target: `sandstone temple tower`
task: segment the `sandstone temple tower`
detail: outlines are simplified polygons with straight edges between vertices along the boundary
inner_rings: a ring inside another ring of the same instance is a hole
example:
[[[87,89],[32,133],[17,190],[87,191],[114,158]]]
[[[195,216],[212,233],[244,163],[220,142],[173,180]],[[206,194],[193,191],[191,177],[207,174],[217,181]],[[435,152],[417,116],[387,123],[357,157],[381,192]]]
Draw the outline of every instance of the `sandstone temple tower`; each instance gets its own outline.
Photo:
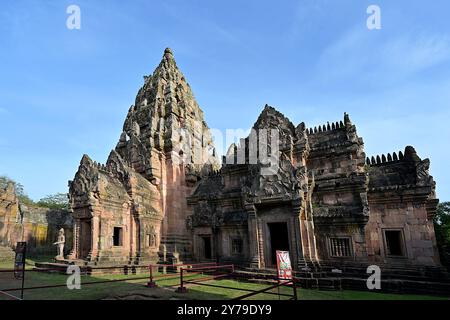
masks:
[[[166,49],[162,61],[151,76],[144,77],[145,82],[136,97],[135,104],[130,107],[119,142],[104,165],[93,162],[86,154],[82,159],[74,180],[69,182],[71,203],[74,220],[74,245],[71,258],[95,262],[125,262],[134,263],[159,260],[158,253],[171,255],[180,253],[182,257],[188,257],[191,251],[190,240],[186,227],[187,209],[186,197],[191,194],[192,189],[199,178],[218,166],[211,140],[202,112],[194,98],[189,85],[178,68],[170,49]]]
[[[70,258],[88,263],[138,263],[212,260],[233,263],[250,268],[272,268],[276,265],[275,250],[288,250],[295,269],[304,270],[311,268],[376,265],[408,269],[440,266],[432,219],[438,203],[435,194],[435,182],[429,174],[430,161],[419,157],[414,148],[409,146],[402,151],[366,158],[363,139],[358,136],[356,126],[345,112],[343,119],[312,128],[303,123],[296,125],[274,108],[266,105],[254,125],[249,136],[230,148],[220,165],[216,156],[210,132],[191,90],[183,75],[178,69],[170,49],[166,49],[162,61],[151,76],[147,77],[127,115],[119,142],[104,164],[98,164],[84,154],[74,180],[69,183],[73,221],[73,248]],[[274,164],[277,169],[269,174],[263,172]],[[268,163],[263,157],[270,155],[272,160]]]

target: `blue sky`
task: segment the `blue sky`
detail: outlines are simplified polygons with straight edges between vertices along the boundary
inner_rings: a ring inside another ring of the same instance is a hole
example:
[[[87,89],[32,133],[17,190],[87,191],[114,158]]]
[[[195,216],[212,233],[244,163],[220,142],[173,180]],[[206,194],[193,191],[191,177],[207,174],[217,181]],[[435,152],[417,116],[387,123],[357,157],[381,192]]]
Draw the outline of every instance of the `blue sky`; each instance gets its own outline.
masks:
[[[84,152],[103,164],[119,138],[126,113],[143,81],[143,75],[151,74],[161,59],[165,47],[172,47],[177,63],[189,82],[210,126],[221,130],[251,127],[265,104],[274,106],[297,124],[302,121],[311,126],[342,119],[344,111],[348,112],[364,140],[367,156],[402,150],[407,145],[414,145],[421,158],[431,158],[431,172],[437,182],[438,198],[450,200],[449,171],[446,167],[450,158],[450,107],[450,2],[444,0],[426,1],[410,1],[316,0],[284,1],[276,6],[273,1],[171,1],[123,1],[3,0],[0,11],[0,172],[22,183],[30,196],[35,199],[54,193],[67,191],[67,180],[72,179]],[[368,30],[366,26],[367,8],[371,3],[381,7],[382,30]],[[66,29],[66,9],[72,3],[81,8],[81,30]]]

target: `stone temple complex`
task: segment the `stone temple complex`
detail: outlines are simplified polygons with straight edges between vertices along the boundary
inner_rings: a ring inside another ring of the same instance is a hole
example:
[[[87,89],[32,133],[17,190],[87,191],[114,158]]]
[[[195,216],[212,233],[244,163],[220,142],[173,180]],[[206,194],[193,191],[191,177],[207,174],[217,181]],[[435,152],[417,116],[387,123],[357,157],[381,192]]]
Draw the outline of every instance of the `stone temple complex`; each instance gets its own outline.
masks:
[[[151,76],[147,76],[128,112],[119,141],[104,164],[98,164],[84,154],[74,180],[69,182],[73,222],[73,249],[69,258],[95,264],[201,261],[210,260],[235,263],[244,267],[264,269],[275,268],[275,250],[288,250],[295,269],[324,265],[340,266],[373,264],[411,268],[423,266],[440,267],[432,220],[438,201],[435,197],[435,183],[429,173],[430,160],[421,160],[413,147],[407,146],[403,151],[367,158],[364,151],[364,143],[347,113],[342,119],[311,128],[302,123],[296,125],[272,107],[265,106],[247,138],[232,146],[220,162],[217,156],[210,131],[189,85],[177,66],[170,48],[166,49],[162,61]],[[268,161],[259,160],[263,154],[272,156],[276,163],[276,170],[267,174]],[[276,132],[278,144],[274,145],[274,138],[267,132]]]

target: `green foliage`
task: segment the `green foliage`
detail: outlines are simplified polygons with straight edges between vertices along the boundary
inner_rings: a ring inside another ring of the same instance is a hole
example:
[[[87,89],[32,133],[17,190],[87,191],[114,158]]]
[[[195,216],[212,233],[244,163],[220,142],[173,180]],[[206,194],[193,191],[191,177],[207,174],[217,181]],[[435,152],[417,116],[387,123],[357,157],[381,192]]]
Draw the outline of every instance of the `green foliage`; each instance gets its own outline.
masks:
[[[440,254],[442,264],[450,268],[450,202],[443,202],[438,205],[436,214],[433,219],[435,231],[438,247]]]
[[[23,185],[20,184],[6,176],[0,176],[0,188],[5,190],[9,183],[13,184],[17,195],[25,193],[24,192],[24,190]]]
[[[2,189],[6,189],[7,185],[11,183],[14,185],[14,188],[17,196],[20,202],[25,204],[28,205],[33,205],[34,201],[28,197],[29,196],[25,193],[23,185],[13,180],[6,176],[0,176],[0,188]]]
[[[63,193],[58,193],[53,195],[49,195],[39,200],[37,203],[38,206],[44,207],[52,209],[69,209],[69,206],[67,194]]]
[[[68,209],[69,205],[68,201],[67,194],[63,193],[58,193],[53,195],[49,195],[41,199],[37,202],[34,201],[25,193],[23,185],[13,180],[6,176],[0,176],[0,189],[5,189],[11,182],[14,186],[15,191],[20,203],[31,206],[36,206],[53,209]]]

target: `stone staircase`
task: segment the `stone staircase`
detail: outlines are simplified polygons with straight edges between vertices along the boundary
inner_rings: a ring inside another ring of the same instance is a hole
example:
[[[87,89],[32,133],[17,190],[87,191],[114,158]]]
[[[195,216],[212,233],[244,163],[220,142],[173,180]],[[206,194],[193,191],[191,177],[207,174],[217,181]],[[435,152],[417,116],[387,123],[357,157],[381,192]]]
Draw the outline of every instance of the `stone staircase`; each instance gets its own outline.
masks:
[[[1,246],[0,247],[0,262],[5,262],[14,261],[15,255],[15,254],[14,250],[9,247]]]
[[[300,287],[309,289],[330,290],[342,290],[342,279],[337,277],[331,277],[327,276],[326,272],[318,271],[304,271],[296,272],[294,271],[295,276],[299,283]],[[236,268],[235,273],[235,278],[246,281],[263,283],[272,282],[277,278],[277,271],[274,269],[264,269],[242,268]]]
[[[381,292],[419,294],[444,295],[450,295],[450,274],[444,268],[438,267],[421,267],[405,266],[399,267],[385,266],[381,265]],[[356,265],[342,266],[338,268],[339,273],[330,265],[322,264],[321,269],[326,272],[326,277],[338,278],[341,279],[342,288],[350,290],[367,290],[367,279],[371,275],[367,273],[367,265]],[[333,268],[335,272],[332,272]]]
[[[381,292],[385,292],[403,294],[411,294],[446,295],[450,296],[450,275],[445,269],[438,267],[425,267],[421,268],[413,267],[381,267]],[[319,267],[311,268],[311,271],[294,271],[295,275],[298,280],[300,287],[308,289],[329,290],[348,290],[367,291],[367,280],[370,274],[366,273],[367,265],[355,265],[342,267],[338,269],[331,265],[324,264]],[[263,269],[265,270],[246,268],[236,270],[236,277],[245,280],[253,282],[269,282],[276,278],[277,274],[275,269]]]

